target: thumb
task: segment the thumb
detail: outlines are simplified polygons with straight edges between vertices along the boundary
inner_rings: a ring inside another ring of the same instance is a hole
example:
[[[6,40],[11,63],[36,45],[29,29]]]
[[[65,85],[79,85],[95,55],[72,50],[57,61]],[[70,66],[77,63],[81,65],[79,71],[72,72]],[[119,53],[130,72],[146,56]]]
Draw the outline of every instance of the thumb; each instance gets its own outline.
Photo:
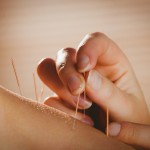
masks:
[[[125,143],[130,144],[135,146],[139,146],[145,148],[150,148],[150,126],[148,125],[144,125],[132,123],[127,122],[123,122],[121,123],[111,123],[109,126],[109,135],[118,139],[124,142]]]
[[[87,80],[86,89],[86,93],[90,99],[96,103],[98,105],[104,108],[104,109],[108,108],[111,115],[111,116],[116,117],[113,119],[117,120],[120,120],[120,118],[124,118],[124,120],[128,120],[132,110],[131,95],[130,96],[118,88],[109,80],[105,77],[100,74],[97,70],[91,70],[89,73]]]

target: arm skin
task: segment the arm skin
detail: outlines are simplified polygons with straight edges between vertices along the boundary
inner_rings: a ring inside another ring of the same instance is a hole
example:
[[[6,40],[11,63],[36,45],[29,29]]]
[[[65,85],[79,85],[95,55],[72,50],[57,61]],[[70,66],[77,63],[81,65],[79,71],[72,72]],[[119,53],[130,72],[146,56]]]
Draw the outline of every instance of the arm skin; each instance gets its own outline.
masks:
[[[72,128],[74,119],[68,115],[62,112],[48,106],[40,104],[19,96],[7,90],[0,86],[0,149],[3,150],[20,150],[18,149],[25,150],[43,150],[56,149],[54,150],[63,149],[71,149],[76,150],[80,149],[85,150],[91,149],[94,150],[109,150],[107,149],[116,150],[132,150],[132,148],[126,145],[115,140],[105,136],[104,134],[97,130],[76,120],[75,129]]]

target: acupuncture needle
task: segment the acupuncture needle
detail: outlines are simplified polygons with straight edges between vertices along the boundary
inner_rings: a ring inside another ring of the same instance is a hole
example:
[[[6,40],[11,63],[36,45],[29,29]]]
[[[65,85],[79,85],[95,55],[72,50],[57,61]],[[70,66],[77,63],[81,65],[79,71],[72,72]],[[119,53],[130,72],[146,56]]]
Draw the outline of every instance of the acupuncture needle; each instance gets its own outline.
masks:
[[[75,124],[77,116],[79,104],[80,98],[80,93],[79,93],[77,102],[76,107],[74,118],[73,127],[74,130],[75,128]],[[80,88],[81,88],[81,87],[80,86]]]
[[[43,83],[42,84],[40,93],[39,100],[42,101],[42,99],[45,87]]]
[[[109,135],[109,131],[108,127],[109,123],[109,110],[107,106],[106,111],[106,135],[108,136]]]
[[[33,78],[34,84],[35,96],[38,104],[38,95],[36,82],[35,73],[33,73]]]
[[[84,87],[84,101],[86,101],[86,91]],[[84,119],[85,117],[85,106],[84,108]],[[84,73],[84,79],[85,77],[85,71]]]
[[[13,59],[11,57],[11,61],[13,69],[17,83],[17,84],[19,91],[19,92],[22,97],[22,93],[20,85],[19,80],[16,69],[15,64]]]

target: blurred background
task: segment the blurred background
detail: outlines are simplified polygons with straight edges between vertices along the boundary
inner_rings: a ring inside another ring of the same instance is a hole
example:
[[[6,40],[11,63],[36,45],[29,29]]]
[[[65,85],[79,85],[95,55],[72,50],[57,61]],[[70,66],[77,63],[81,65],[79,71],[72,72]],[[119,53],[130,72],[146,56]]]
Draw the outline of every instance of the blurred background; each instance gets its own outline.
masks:
[[[14,59],[22,90],[23,96],[35,99],[35,96],[33,80],[33,72],[35,72],[38,61],[44,57],[50,57],[55,58],[58,50],[64,47],[77,47],[81,39],[88,33],[99,31],[105,33],[117,43],[128,57],[135,71],[144,92],[148,104],[150,109],[150,0],[78,0],[72,1],[74,0],[0,0],[0,84],[13,91],[19,93],[11,63],[11,57]],[[45,88],[43,98],[53,94],[48,88]],[[36,74],[38,89],[40,93],[41,83]]]

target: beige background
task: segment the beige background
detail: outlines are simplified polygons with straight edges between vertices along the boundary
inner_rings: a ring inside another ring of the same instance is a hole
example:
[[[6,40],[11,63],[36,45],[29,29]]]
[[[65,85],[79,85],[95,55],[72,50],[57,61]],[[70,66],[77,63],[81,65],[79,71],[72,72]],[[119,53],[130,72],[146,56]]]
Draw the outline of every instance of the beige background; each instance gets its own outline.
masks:
[[[149,106],[150,106],[150,0],[77,0],[73,1],[69,0],[40,0],[42,1],[34,0],[0,0],[0,84],[13,91],[18,93],[18,90],[10,59],[12,57],[15,61],[18,74],[20,79],[22,91],[24,96],[35,99],[32,74],[35,70],[38,61],[44,57],[51,57],[55,58],[57,50],[63,47],[76,47],[85,34],[92,32],[99,31],[103,32],[109,36],[118,43],[118,44],[126,54],[130,60],[136,73],[143,90]],[[53,94],[46,88],[44,93],[44,97]],[[38,90],[40,90],[41,83],[38,79]]]

